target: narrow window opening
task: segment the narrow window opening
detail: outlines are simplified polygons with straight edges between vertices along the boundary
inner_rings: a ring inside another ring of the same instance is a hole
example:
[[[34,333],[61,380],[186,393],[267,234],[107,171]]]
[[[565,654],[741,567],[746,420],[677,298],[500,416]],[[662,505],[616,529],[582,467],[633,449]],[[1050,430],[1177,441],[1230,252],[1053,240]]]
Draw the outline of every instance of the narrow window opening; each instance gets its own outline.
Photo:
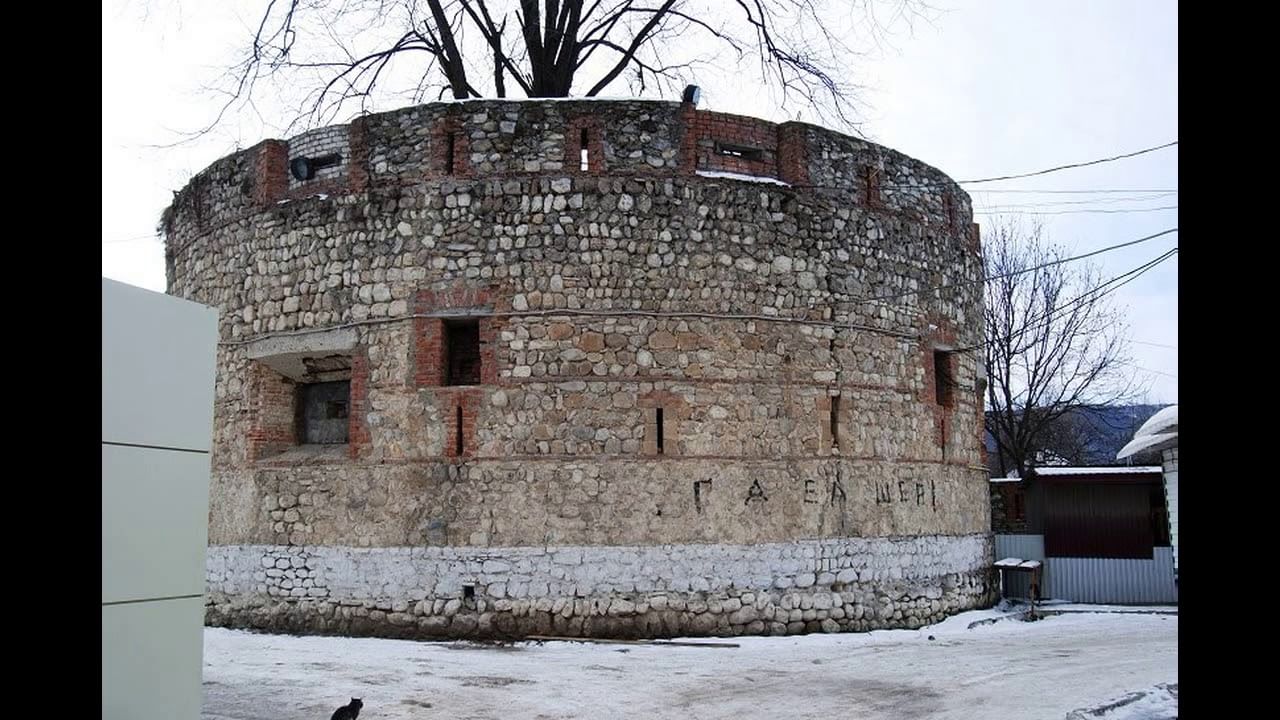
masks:
[[[764,149],[760,148],[743,145],[717,142],[715,145],[716,154],[745,160],[758,161],[763,160]]]
[[[954,382],[952,370],[952,353],[947,351],[934,350],[935,392],[937,405],[950,407],[953,397],[953,386]]]
[[[446,143],[446,161],[445,165],[447,174],[456,174],[455,162],[456,148],[456,133],[451,132],[447,134]]]
[[[455,447],[456,455],[462,455],[464,451],[463,414],[463,410],[461,406],[456,407]]]
[[[464,600],[475,600],[475,586],[469,584],[463,586],[463,596]]]
[[[301,444],[346,444],[348,439],[350,392],[350,380],[300,384],[296,388],[296,412],[297,436]]]
[[[830,413],[830,427],[831,445],[832,449],[838,449],[839,445],[839,417],[840,395],[831,396]]]
[[[480,385],[481,364],[479,320],[461,320],[459,321],[448,321],[444,324],[445,334],[444,385]]]
[[[589,136],[588,129],[584,127],[580,132],[580,170],[587,171],[590,169],[589,154]]]
[[[664,417],[662,408],[656,408],[656,450],[657,454],[664,454]]]

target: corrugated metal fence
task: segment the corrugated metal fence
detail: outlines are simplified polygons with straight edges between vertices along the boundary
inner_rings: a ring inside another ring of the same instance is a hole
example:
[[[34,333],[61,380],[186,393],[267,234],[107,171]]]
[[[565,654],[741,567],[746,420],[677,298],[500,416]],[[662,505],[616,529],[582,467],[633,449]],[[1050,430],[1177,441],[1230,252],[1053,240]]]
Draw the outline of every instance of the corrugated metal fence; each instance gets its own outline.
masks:
[[[995,559],[1013,557],[1044,562],[1042,596],[1047,599],[1059,599],[1077,602],[1122,604],[1164,604],[1177,602],[1177,589],[1174,583],[1173,553],[1170,547],[1155,547],[1152,559],[1070,558],[1045,558],[1043,535],[1000,535],[995,537]],[[1024,573],[1009,573],[1009,584],[1004,593],[1011,597],[1027,597],[1029,580]]]

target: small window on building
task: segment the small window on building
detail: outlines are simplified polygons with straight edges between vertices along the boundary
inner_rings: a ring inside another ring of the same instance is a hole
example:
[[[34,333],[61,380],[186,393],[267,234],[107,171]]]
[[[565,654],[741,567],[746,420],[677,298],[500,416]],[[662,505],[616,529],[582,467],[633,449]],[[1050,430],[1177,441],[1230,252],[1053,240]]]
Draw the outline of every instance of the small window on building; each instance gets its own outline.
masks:
[[[657,454],[664,454],[664,414],[662,408],[656,408],[655,416],[656,432],[656,450]]]
[[[479,324],[478,320],[445,321],[445,385],[479,385],[481,376],[481,361]]]
[[[935,391],[937,404],[946,407],[951,407],[954,395],[953,352],[939,350],[935,350],[933,355],[935,380]]]
[[[298,440],[304,444],[346,444],[348,440],[350,389],[350,380],[301,384],[297,388]]]
[[[584,127],[580,132],[580,171],[588,171],[590,168],[589,145],[589,134],[588,129]]]
[[[1013,506],[1013,515],[1012,519],[1018,521],[1025,521],[1025,506],[1024,493],[1021,488],[1015,488],[1012,494]]]
[[[715,145],[715,152],[719,155],[754,161],[760,161],[764,159],[764,150],[761,148],[737,144],[717,142]]]

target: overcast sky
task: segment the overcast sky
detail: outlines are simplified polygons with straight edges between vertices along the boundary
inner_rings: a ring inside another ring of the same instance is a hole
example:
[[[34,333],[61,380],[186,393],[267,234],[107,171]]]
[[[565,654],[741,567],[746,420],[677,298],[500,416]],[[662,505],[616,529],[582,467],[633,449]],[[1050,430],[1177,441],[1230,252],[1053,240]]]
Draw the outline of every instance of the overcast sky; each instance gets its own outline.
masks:
[[[916,22],[850,73],[865,88],[864,133],[871,139],[917,158],[960,180],[1015,174],[1125,153],[1177,140],[1177,3],[1165,0],[938,0],[933,22]],[[243,39],[261,1],[202,2],[103,0],[103,276],[155,290],[165,290],[162,244],[154,233],[162,210],[193,174],[237,147],[253,145],[270,132],[250,123],[193,144],[162,148],[177,139],[175,132],[206,124],[216,111],[216,100],[201,88]],[[1025,193],[1029,190],[1177,190],[1177,152],[1177,146],[1129,159],[1025,179],[967,186],[976,206],[1041,221],[1049,238],[1079,254],[1177,227],[1177,209],[1130,212],[1178,205],[1176,193]],[[1126,312],[1133,341],[1133,373],[1150,382],[1149,402],[1177,402],[1178,259],[1176,255],[1109,296]],[[781,120],[790,119],[786,112],[762,100],[754,77],[743,77],[737,87],[721,81],[708,88],[699,107]],[[1106,279],[1127,272],[1178,245],[1177,233],[1095,257]]]

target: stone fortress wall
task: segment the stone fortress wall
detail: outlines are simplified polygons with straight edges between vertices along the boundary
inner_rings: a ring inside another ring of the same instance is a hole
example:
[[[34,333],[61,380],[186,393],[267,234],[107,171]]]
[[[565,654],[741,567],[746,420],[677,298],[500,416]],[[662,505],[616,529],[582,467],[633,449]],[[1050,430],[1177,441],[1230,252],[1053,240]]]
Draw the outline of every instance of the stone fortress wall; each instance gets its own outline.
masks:
[[[487,100],[413,106],[259,145],[219,160],[192,180],[164,216],[169,293],[220,309],[206,619],[220,625],[413,637],[541,634],[635,636],[792,633],[915,626],[991,601],[989,504],[981,445],[981,269],[968,195],[939,171],[887,148],[804,123],[773,123],[657,101]]]

